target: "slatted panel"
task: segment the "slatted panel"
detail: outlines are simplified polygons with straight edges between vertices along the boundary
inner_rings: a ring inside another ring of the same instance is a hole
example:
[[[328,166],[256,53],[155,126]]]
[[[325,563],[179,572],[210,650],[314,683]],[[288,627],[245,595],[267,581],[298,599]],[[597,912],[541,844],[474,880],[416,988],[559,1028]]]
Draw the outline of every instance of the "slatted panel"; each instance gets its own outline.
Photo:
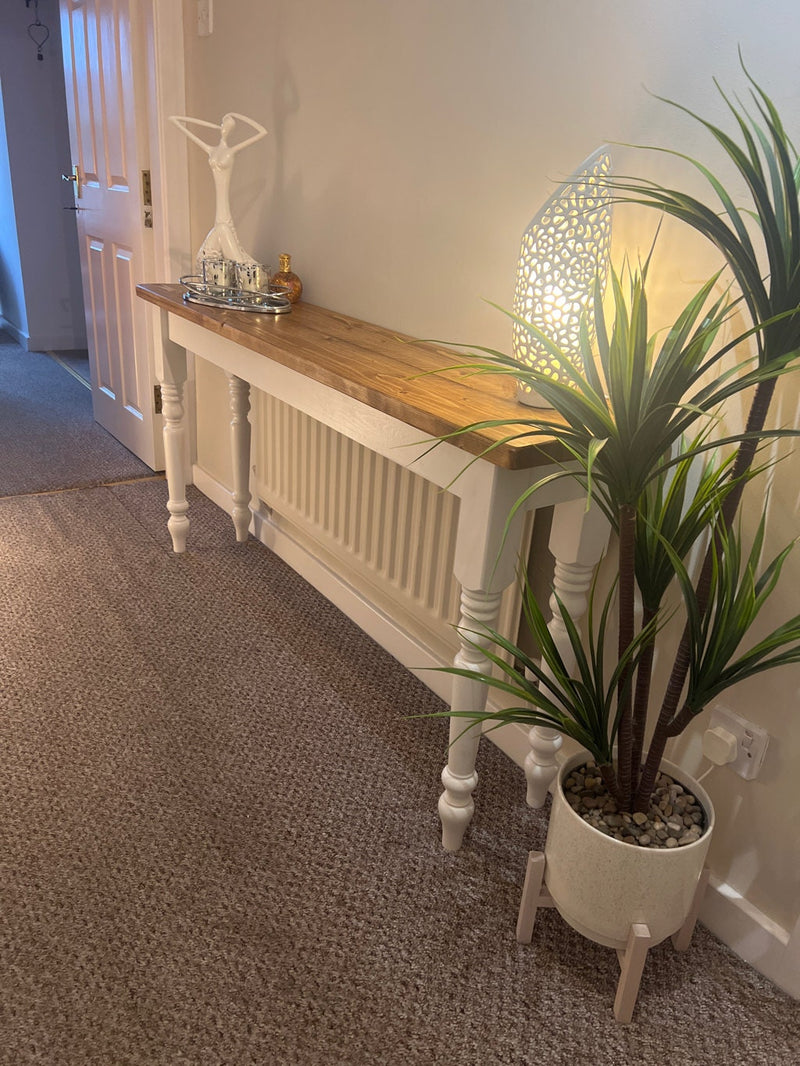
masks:
[[[252,396],[254,429],[255,493],[270,506],[316,538],[323,545],[416,614],[427,625],[436,628],[449,645],[456,641],[449,626],[458,619],[460,589],[452,573],[459,500],[405,469],[355,443],[280,402],[255,391]]]
[[[253,389],[252,398],[254,494],[272,508],[280,524],[288,523],[337,560],[336,570],[369,601],[384,608],[447,662],[459,646],[454,627],[460,612],[460,589],[453,572],[459,505],[457,499],[404,468],[364,448],[280,402]],[[516,639],[520,609],[519,592],[514,584],[505,592],[498,622],[498,630]],[[530,537],[529,525],[521,551],[524,556]]]

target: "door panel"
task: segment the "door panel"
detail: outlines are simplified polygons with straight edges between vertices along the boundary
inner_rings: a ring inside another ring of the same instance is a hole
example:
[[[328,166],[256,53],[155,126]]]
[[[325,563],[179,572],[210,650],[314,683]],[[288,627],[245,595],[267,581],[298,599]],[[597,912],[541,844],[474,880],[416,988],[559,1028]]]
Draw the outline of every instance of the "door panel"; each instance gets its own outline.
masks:
[[[132,254],[130,249],[116,247],[114,258],[115,273],[114,278],[117,299],[117,319],[118,341],[122,357],[120,361],[122,376],[120,383],[122,403],[127,411],[139,418],[144,418],[143,405],[139,377],[136,372],[136,354],[134,340],[136,327],[135,318],[136,306],[135,285]]]
[[[105,241],[90,238],[85,241],[87,251],[84,272],[84,298],[87,314],[87,336],[92,367],[92,376],[93,390],[100,389],[113,395],[112,369],[110,363],[106,327],[105,307],[106,303],[103,265],[104,261]]]
[[[146,33],[139,22],[148,6],[132,0],[61,0],[62,37],[73,162],[79,166],[81,182],[75,198],[83,279],[95,419],[153,469],[164,467],[160,417],[153,410],[152,361],[148,346],[147,309],[135,296],[135,284],[153,277],[153,230],[145,228],[140,173],[150,165],[137,148],[148,144],[146,87],[135,84],[134,71],[148,68],[148,64],[137,63],[134,48],[145,48]]]

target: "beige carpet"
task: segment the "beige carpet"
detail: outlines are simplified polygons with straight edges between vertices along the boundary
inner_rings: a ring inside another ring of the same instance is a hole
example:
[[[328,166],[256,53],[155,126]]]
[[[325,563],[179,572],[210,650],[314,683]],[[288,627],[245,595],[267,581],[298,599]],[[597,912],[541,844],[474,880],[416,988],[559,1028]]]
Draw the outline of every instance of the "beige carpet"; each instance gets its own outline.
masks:
[[[58,356],[77,373],[73,375],[44,353],[26,352],[0,329],[0,497],[62,488],[101,484],[109,480],[153,476],[151,469],[123,447],[93,420],[91,393],[79,378],[85,371],[82,361],[72,352]]]
[[[193,491],[191,552],[180,558],[169,550],[163,482],[143,482],[0,500],[0,1062],[4,1066],[432,1066],[523,1066],[590,1063],[594,1066],[795,1066],[800,1060],[800,1008],[701,929],[685,955],[664,944],[651,952],[633,1025],[617,1027],[610,1012],[618,968],[614,953],[583,940],[550,911],[541,915],[530,947],[516,945],[514,927],[527,849],[542,845],[547,814],[526,809],[522,775],[488,743],[481,745],[477,813],[463,850],[451,856],[440,849],[435,808],[447,740],[443,721],[408,721],[406,715],[441,707],[433,695],[288,568],[255,541],[236,546],[227,517]]]

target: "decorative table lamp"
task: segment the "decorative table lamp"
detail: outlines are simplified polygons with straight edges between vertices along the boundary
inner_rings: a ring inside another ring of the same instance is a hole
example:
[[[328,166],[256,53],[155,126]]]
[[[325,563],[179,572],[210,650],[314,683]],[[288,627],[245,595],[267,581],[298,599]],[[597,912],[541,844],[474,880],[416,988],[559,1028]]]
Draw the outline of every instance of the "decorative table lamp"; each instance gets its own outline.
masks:
[[[543,206],[531,222],[522,238],[513,308],[514,314],[547,335],[564,354],[574,358],[578,366],[582,365],[580,350],[580,321],[586,311],[597,279],[604,285],[611,237],[611,193],[607,180],[611,171],[611,157],[605,145],[591,154]],[[541,341],[516,320],[513,325],[512,350],[515,359],[524,366],[537,369],[553,379],[564,379],[561,367]],[[528,382],[518,383],[518,399],[529,406],[548,407]]]

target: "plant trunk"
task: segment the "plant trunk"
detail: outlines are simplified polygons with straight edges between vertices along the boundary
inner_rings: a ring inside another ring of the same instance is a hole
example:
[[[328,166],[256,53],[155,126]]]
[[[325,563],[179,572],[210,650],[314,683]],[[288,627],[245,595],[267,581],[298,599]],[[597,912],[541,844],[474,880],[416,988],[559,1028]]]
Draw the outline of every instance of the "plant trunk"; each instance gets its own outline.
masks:
[[[663,757],[667,740],[682,731],[691,719],[685,708],[677,715],[677,710],[691,661],[691,638],[687,623],[677,650],[675,659],[635,800],[635,809],[647,811],[660,763]],[[759,441],[754,437],[740,442],[730,477],[737,483],[724,501],[720,516],[720,528],[726,530],[732,525],[739,507],[745,483],[744,478],[753,463]],[[746,424],[746,432],[757,434],[763,430],[776,385],[776,377],[760,383],[756,388]],[[707,611],[711,588],[714,546],[713,541],[708,548],[696,589],[699,610],[703,615]]]
[[[633,708],[631,764],[634,784],[634,788],[638,788],[638,780],[642,767],[645,731],[650,694],[655,646],[655,637],[644,648],[638,665]],[[643,607],[642,629],[646,627],[656,615],[654,610]]]
[[[604,785],[610,796],[617,802],[618,806],[622,806],[620,793],[617,776],[614,771],[613,764],[607,763],[598,767]]]
[[[741,441],[731,475],[731,479],[738,482],[722,504],[723,528],[730,528],[739,506],[744,488],[743,476],[749,471],[755,456],[759,442],[756,438]],[[746,427],[746,432],[761,433],[765,424],[777,382],[777,378],[772,378],[762,382],[757,386],[750,410]]]
[[[664,757],[666,744],[669,738],[668,725],[659,721],[654,732],[643,768],[633,806],[635,811],[640,811],[644,813],[648,811],[658,772]]]
[[[740,442],[730,477],[734,486],[723,502],[719,522],[715,527],[715,538],[709,545],[697,584],[696,593],[701,615],[706,613],[711,589],[714,550],[721,550],[721,533],[727,532],[731,527],[738,511],[745,485],[745,477],[753,463],[759,442],[755,437]],[[769,410],[777,379],[773,378],[758,384],[751,406],[746,427],[747,432],[760,433],[763,429]],[[683,638],[688,640],[688,631]]]
[[[636,509],[630,505],[622,505],[619,514],[619,623],[618,646],[620,657],[628,651],[634,639],[635,627],[635,545]],[[627,808],[630,804],[635,785],[632,769],[633,738],[632,733],[632,669],[629,664],[619,681],[617,698],[619,703],[618,755],[617,759],[620,796],[623,807]]]
[[[688,704],[684,704],[682,710],[673,719],[667,731],[668,737],[678,736],[685,729],[696,714],[702,712],[692,712]]]

